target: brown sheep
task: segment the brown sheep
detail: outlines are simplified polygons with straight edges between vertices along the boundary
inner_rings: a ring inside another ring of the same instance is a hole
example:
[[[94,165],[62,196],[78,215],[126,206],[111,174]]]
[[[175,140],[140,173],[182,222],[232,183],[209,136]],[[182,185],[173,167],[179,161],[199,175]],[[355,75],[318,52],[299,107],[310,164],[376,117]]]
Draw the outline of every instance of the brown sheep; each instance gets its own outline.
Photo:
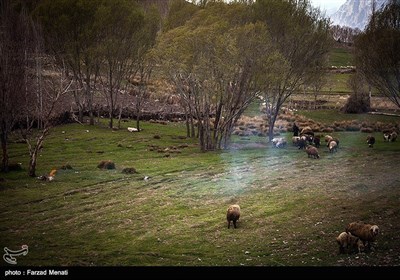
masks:
[[[306,148],[306,152],[308,155],[308,157],[317,158],[317,159],[319,158],[318,149],[316,147],[309,145]]]
[[[353,249],[357,248],[358,252],[362,252],[364,249],[364,245],[362,241],[358,237],[346,232],[341,232],[343,233],[340,233],[336,240],[339,246],[339,253],[351,252]]]
[[[227,214],[228,230],[230,227],[231,221],[233,222],[234,228],[237,228],[236,223],[237,219],[238,221],[240,217],[240,206],[236,204],[234,205],[230,205],[227,210]]]
[[[356,236],[360,238],[365,246],[367,244],[368,248],[370,248],[371,244],[371,242],[374,242],[376,238],[380,231],[378,226],[376,225],[366,224],[363,222],[352,222],[345,228],[346,232]]]

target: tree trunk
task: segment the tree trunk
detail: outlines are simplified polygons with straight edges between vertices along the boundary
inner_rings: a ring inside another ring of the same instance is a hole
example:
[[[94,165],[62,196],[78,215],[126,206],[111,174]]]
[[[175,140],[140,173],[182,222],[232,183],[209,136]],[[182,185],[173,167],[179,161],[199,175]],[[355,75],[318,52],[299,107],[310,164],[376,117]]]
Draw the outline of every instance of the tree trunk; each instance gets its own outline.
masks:
[[[119,106],[118,122],[118,129],[121,129],[121,121],[122,113],[123,109],[122,106]]]
[[[36,170],[37,156],[42,146],[44,139],[48,132],[50,128],[48,127],[46,127],[41,133],[41,134],[37,139],[36,143],[34,147],[32,147],[27,139],[25,139],[27,143],[28,143],[30,156],[29,167],[28,175],[31,177],[36,177]]]
[[[94,125],[95,124],[94,120],[93,107],[93,96],[90,87],[90,77],[88,72],[86,75],[86,95],[88,103],[89,119],[90,119],[89,122],[90,125]]]
[[[187,138],[190,138],[191,134],[190,136],[190,128],[189,117],[186,106],[183,106],[184,108],[185,119],[186,127]]]
[[[28,175],[31,177],[36,177],[36,170],[37,156],[38,150],[35,146],[35,148],[31,154],[30,156],[29,167]]]
[[[78,106],[78,118],[79,122],[83,123],[84,115],[83,108],[82,110],[81,106]]]
[[[9,158],[8,153],[7,138],[7,133],[4,129],[4,127],[2,127],[1,137],[2,155],[2,165],[1,170],[4,172],[8,172]]]
[[[110,66],[109,75],[109,79],[110,87],[109,91],[110,101],[109,116],[110,120],[109,124],[109,128],[113,129],[113,121],[114,105],[113,84],[113,80],[111,68]]]
[[[139,132],[140,132],[140,125],[141,109],[140,111],[141,103],[141,99],[142,98],[138,97],[136,99],[136,127]]]
[[[272,111],[270,115],[269,116],[269,124],[268,133],[269,141],[271,142],[274,136],[274,127],[277,116],[277,114],[278,110],[270,110]]]

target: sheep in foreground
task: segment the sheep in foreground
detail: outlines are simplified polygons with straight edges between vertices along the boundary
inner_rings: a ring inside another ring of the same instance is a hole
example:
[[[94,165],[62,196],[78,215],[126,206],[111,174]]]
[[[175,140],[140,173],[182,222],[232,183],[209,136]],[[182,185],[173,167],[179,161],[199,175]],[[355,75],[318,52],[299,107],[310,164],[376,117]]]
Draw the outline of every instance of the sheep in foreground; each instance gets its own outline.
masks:
[[[362,241],[358,237],[346,232],[343,232],[339,234],[339,235],[336,239],[337,242],[339,246],[339,254],[347,252],[348,253],[352,252],[355,248],[357,248],[359,253],[363,251],[364,251],[364,245]]]
[[[351,222],[345,229],[347,233],[350,233],[355,236],[359,237],[363,243],[365,247],[366,244],[369,249],[370,247],[372,242],[374,242],[376,238],[380,231],[378,226],[376,225],[367,224],[363,222]]]
[[[237,228],[236,223],[237,219],[238,221],[240,217],[240,206],[236,204],[234,205],[230,205],[227,210],[227,214],[228,230],[230,227],[231,221],[233,222],[234,228]]]
[[[306,152],[308,156],[308,157],[317,158],[318,160],[319,156],[318,151],[316,147],[309,145],[306,148]]]

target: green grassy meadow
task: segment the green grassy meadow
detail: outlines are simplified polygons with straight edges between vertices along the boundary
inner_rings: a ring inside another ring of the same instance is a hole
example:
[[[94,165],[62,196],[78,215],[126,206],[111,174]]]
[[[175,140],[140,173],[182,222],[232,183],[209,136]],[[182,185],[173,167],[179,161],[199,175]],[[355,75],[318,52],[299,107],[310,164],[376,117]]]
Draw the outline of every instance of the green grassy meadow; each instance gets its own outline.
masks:
[[[263,137],[233,137],[235,148],[225,151],[201,153],[194,139],[184,139],[185,129],[183,124],[173,123],[166,125],[142,122],[143,132],[130,134],[125,128],[134,126],[134,122],[125,122],[122,130],[112,131],[101,125],[93,126],[70,124],[54,128],[45,143],[38,162],[38,175],[47,173],[52,169],[69,163],[73,170],[59,170],[54,181],[46,182],[27,177],[28,154],[26,144],[10,143],[11,162],[22,162],[24,170],[0,174],[0,246],[16,250],[24,244],[29,245],[29,254],[18,257],[18,265],[27,266],[301,266],[325,266],[400,265],[400,228],[398,222],[400,211],[400,177],[399,171],[400,142],[389,143],[383,141],[380,133],[376,133],[377,142],[374,148],[368,148],[365,142],[365,134],[357,132],[333,133],[341,139],[339,151],[331,155],[325,146],[319,147],[321,159],[312,159],[290,144],[284,149],[273,148]],[[371,252],[339,255],[335,238],[348,223],[361,220],[379,225],[381,233]],[[237,229],[227,228],[226,209],[232,203],[240,204],[242,212]],[[117,167],[113,170],[99,170],[96,165],[102,160],[113,160]],[[124,167],[134,167],[138,174],[122,174]],[[290,142],[291,134],[283,134]],[[150,150],[156,146],[161,152]]]
[[[347,48],[341,47],[334,47],[336,48],[332,48],[329,54],[329,58],[330,66],[334,66],[338,67],[343,66],[349,66],[354,65],[352,50]]]

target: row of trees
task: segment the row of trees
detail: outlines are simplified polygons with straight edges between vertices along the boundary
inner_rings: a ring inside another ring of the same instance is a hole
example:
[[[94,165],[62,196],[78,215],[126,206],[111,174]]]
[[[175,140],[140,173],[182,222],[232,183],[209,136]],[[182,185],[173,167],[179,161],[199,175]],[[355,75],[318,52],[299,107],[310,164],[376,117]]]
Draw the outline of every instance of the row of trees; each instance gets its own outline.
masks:
[[[9,132],[18,124],[31,153],[30,175],[35,176],[36,157],[51,126],[50,120],[57,106],[65,96],[73,97],[74,107],[78,109],[78,119],[82,122],[84,110],[89,112],[90,123],[94,125],[93,102],[95,94],[101,93],[107,101],[111,127],[122,96],[119,92],[128,92],[136,97],[137,116],[140,116],[140,108],[146,94],[147,85],[155,67],[163,72],[179,93],[186,116],[188,137],[199,137],[200,146],[203,151],[226,148],[229,144],[231,132],[235,124],[247,107],[259,95],[265,99],[269,130],[268,137],[272,140],[275,121],[282,105],[293,93],[304,87],[320,88],[332,40],[329,20],[323,17],[318,9],[313,9],[308,0],[279,0],[233,1],[229,4],[222,1],[197,1],[169,0],[168,16],[162,22],[158,10],[149,5],[138,5],[147,1],[121,0],[37,0],[27,1],[27,9],[23,9],[24,1],[1,1],[0,57],[1,119],[1,139],[3,155],[2,169],[7,170],[8,162],[7,141]],[[399,55],[396,51],[399,43],[399,10],[396,1],[392,0],[390,5],[374,14],[366,31],[357,36],[356,43],[357,66],[365,79],[383,92],[388,93],[395,103],[399,104]],[[40,130],[33,133],[32,127],[36,127]],[[135,77],[135,91],[132,86]]]
[[[327,56],[331,41],[329,34],[329,21],[321,16],[320,11],[312,8],[309,1],[293,1],[260,0],[255,2],[249,1],[238,1],[229,5],[218,1],[209,1],[204,7],[193,13],[193,5],[181,1],[180,9],[170,10],[170,19],[183,11],[192,11],[193,15],[179,25],[173,25],[170,21],[168,27],[174,27],[161,34],[155,50],[156,55],[161,58],[160,63],[175,85],[185,104],[188,122],[188,134],[193,134],[194,129],[189,129],[194,122],[189,120],[196,119],[201,149],[205,151],[224,148],[228,146],[233,126],[247,107],[257,95],[265,98],[269,129],[269,140],[273,138],[274,124],[280,109],[287,98],[304,85],[313,85],[323,73],[322,69],[326,66]]]
[[[396,0],[389,0],[387,5],[382,9],[374,11],[366,28],[355,40],[355,59],[357,70],[366,81],[400,108],[400,15],[400,1]]]
[[[124,0],[95,0],[91,1],[75,0],[66,1],[60,0],[44,0],[33,3],[28,1],[29,6],[24,5],[24,2],[6,0],[1,2],[0,33],[0,57],[1,117],[2,170],[8,171],[8,136],[11,130],[17,126],[30,151],[29,176],[35,176],[37,156],[52,125],[51,121],[63,101],[70,102],[72,95],[76,108],[81,122],[84,110],[89,111],[90,123],[94,125],[93,106],[94,93],[102,93],[109,104],[110,127],[113,127],[113,120],[121,91],[126,90],[139,99],[144,90],[131,87],[127,89],[136,74],[140,72],[141,84],[145,84],[145,79],[149,78],[152,68],[151,64],[145,62],[148,51],[154,43],[157,32],[160,26],[160,17],[157,9],[149,7],[145,10],[136,1]]]

